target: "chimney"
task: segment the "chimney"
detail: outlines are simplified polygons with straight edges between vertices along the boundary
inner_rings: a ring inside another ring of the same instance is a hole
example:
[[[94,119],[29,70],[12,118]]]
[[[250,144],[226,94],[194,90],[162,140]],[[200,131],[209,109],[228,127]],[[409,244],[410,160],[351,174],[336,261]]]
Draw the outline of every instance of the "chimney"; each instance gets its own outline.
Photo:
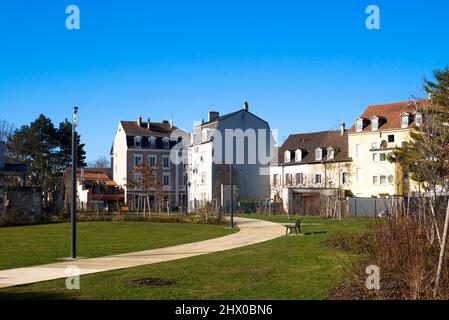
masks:
[[[151,120],[149,117],[147,120],[147,129],[150,130],[151,126]]]
[[[217,120],[219,117],[219,112],[215,111],[209,111],[208,116],[208,120],[209,122]]]
[[[4,169],[5,163],[5,142],[1,141],[0,142],[0,169]]]
[[[142,118],[143,117],[139,116],[137,122],[138,127],[141,127],[142,123]]]
[[[341,122],[340,125],[340,135],[344,135],[346,131],[345,127],[345,123],[343,122]]]
[[[249,111],[249,106],[248,102],[244,102],[244,104],[243,108],[245,111]]]

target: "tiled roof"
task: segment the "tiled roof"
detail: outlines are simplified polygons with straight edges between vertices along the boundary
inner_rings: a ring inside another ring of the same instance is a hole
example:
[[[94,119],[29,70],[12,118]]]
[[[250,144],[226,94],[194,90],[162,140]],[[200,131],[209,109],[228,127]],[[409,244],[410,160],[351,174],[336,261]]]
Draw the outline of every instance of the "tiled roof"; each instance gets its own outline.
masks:
[[[350,160],[348,156],[348,142],[347,131],[342,136],[341,133],[338,129],[337,131],[325,131],[290,135],[279,150],[279,164],[284,165],[289,165],[326,162],[345,161]],[[324,152],[322,160],[318,161],[315,158],[315,151],[318,147],[324,150],[330,147],[334,147],[334,159],[327,159],[327,155]],[[303,151],[302,162],[295,162],[295,151],[299,149]],[[284,157],[287,150],[291,152],[291,162],[284,163]]]
[[[174,125],[172,128],[168,121],[158,122],[150,122],[150,128],[148,128],[148,122],[142,122],[140,127],[136,121],[121,121],[121,124],[127,136],[156,137],[166,137],[170,136],[171,132],[177,129]]]
[[[386,130],[399,129],[401,128],[401,114],[405,113],[409,113],[411,115],[415,112],[415,101],[410,101],[406,102],[402,102],[379,105],[369,105],[366,109],[360,117],[360,118],[365,119],[366,123],[362,131],[364,132],[368,132],[372,130],[371,123],[371,118],[376,116],[382,119],[383,117],[383,121],[380,121],[378,131]],[[414,120],[413,116],[411,116],[409,122],[408,128],[412,128],[414,125]],[[348,132],[355,133],[355,123]]]

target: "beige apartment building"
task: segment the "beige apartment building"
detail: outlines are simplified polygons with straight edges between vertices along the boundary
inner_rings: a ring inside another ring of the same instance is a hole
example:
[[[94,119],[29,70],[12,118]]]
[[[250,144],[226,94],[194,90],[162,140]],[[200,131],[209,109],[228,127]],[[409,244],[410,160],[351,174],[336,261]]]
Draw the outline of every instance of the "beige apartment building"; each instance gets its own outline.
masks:
[[[353,172],[350,188],[355,197],[379,197],[400,196],[412,191],[413,186],[408,177],[404,175],[399,165],[388,161],[388,156],[395,148],[410,140],[410,132],[415,125],[419,126],[422,122],[422,115],[416,112],[413,102],[400,102],[389,104],[368,106],[361,116],[356,119],[355,123],[348,133],[349,156],[352,160]]]

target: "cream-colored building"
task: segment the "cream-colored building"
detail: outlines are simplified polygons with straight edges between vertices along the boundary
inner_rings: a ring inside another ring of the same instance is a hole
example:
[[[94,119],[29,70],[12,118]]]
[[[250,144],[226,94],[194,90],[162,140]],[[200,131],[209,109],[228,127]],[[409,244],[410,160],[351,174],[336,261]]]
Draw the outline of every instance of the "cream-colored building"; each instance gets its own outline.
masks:
[[[336,131],[325,131],[290,135],[280,148],[279,153],[279,165],[270,167],[271,195],[272,199],[277,203],[281,202],[285,211],[294,214],[321,214],[328,204],[328,199],[332,199],[334,203],[348,195],[351,176],[351,160],[348,156],[348,139],[344,124],[342,124],[341,129]]]
[[[420,125],[422,118],[421,114],[415,112],[415,108],[412,102],[401,102],[389,104],[369,106],[355,122],[354,126],[348,132],[349,157],[352,158],[352,175],[350,188],[355,197],[384,197],[407,194],[411,190],[409,178],[404,175],[399,165],[388,161],[388,155],[397,147],[410,140],[410,132],[415,125]]]

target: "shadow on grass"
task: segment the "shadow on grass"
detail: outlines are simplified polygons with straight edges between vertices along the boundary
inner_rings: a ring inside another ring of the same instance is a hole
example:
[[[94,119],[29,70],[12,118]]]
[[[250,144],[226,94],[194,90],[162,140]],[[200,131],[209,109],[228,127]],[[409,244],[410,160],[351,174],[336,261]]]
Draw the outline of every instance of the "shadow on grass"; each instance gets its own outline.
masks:
[[[321,234],[325,234],[328,232],[326,231],[317,231],[315,232],[305,232],[304,234],[305,236],[312,235]]]
[[[73,297],[67,296],[60,292],[11,292],[0,290],[0,301],[11,300],[62,300],[73,299]]]

